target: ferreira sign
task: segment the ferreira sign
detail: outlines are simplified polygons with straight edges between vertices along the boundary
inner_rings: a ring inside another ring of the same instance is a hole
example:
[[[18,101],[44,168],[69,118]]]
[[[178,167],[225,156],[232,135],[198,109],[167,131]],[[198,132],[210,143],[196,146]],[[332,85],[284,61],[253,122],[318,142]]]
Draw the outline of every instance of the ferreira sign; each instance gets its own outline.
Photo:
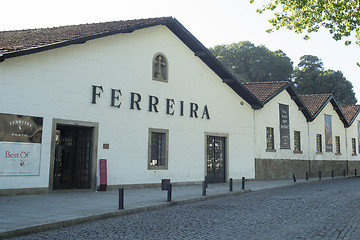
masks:
[[[165,114],[174,116],[176,112],[180,116],[184,116],[185,113],[185,102],[181,100],[176,102],[174,98],[166,98],[166,100],[162,102],[160,100],[157,96],[148,95],[147,100],[148,98],[147,106],[148,112],[158,113],[160,108],[159,105],[163,104],[167,106],[165,106]],[[210,118],[209,110],[207,105],[200,107],[197,103],[191,102],[186,104],[188,107],[187,112],[190,118],[199,118],[209,120]],[[143,110],[143,97],[141,94],[134,92],[130,92],[130,109],[135,110]],[[123,95],[121,89],[111,89],[111,107],[120,108],[122,104],[121,98]],[[99,99],[104,91],[102,86],[92,85],[92,99],[91,103],[96,104],[98,99]]]
[[[43,119],[39,117],[26,116],[0,113],[0,175],[40,175],[40,155],[41,147],[42,129]]]
[[[280,129],[280,148],[283,149],[290,149],[290,135],[289,116],[289,106],[287,105],[279,104],[279,109]]]

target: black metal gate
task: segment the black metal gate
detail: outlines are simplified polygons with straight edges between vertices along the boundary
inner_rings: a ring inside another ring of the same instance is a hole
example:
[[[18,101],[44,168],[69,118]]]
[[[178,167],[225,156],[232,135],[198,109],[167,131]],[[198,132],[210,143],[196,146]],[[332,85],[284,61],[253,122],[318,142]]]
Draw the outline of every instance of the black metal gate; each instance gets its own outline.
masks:
[[[91,188],[91,158],[92,128],[68,126],[64,125],[57,126],[56,132],[54,168],[53,189],[82,189]]]
[[[225,149],[226,138],[224,137],[211,136],[207,136],[207,181],[210,183],[221,183],[225,182],[225,158],[226,160],[225,151],[226,147]]]

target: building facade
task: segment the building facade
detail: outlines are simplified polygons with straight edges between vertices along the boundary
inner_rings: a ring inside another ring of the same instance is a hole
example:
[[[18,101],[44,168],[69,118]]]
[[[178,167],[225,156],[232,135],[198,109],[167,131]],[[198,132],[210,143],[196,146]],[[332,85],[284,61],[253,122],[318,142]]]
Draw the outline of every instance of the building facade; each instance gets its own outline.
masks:
[[[331,162],[336,162],[337,170],[343,169],[346,162],[347,173],[352,173],[358,164],[359,118],[357,112],[349,121],[331,96],[322,103],[315,114],[311,114],[312,104],[308,105],[287,82],[243,84],[230,73],[205,47],[174,18],[145,19],[42,29],[0,32],[0,84],[3,93],[0,97],[0,195],[45,192],[64,190],[98,190],[104,183],[111,189],[120,187],[157,186],[164,179],[169,179],[176,184],[201,183],[205,178],[209,183],[226,182],[229,178],[266,179],[290,178],[293,173],[301,176],[306,170],[314,175],[316,171]],[[316,140],[320,133],[324,153],[316,152]],[[349,154],[349,144],[355,138],[356,154]],[[333,145],[329,152],[329,139]],[[331,128],[326,128],[327,123],[331,123]]]
[[[88,39],[78,39],[77,43],[64,46],[48,45],[50,49],[29,54],[26,49],[9,52],[0,67],[2,89],[6,94],[0,95],[1,111],[2,130],[12,124],[17,127],[8,131],[1,140],[2,167],[0,188],[3,192],[14,191],[44,192],[63,189],[97,189],[100,184],[100,159],[106,159],[107,185],[111,188],[130,185],[157,184],[164,178],[177,183],[202,182],[206,176],[209,182],[224,182],[230,178],[254,178],[253,150],[255,142],[247,140],[253,137],[253,118],[251,101],[257,101],[216,60],[209,58],[207,50],[173,18],[145,20],[131,24],[132,30],[126,29],[121,32]],[[34,126],[37,121],[37,142],[26,140],[34,133],[16,131],[28,125]],[[177,34],[190,39],[182,41]],[[16,52],[22,56],[10,56]],[[190,48],[199,48],[197,52]]]

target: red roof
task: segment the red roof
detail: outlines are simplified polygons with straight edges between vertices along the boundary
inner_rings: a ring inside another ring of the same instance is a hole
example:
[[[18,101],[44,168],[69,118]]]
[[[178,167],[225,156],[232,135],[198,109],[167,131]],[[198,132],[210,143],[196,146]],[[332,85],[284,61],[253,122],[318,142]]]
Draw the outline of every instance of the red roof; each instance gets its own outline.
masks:
[[[283,90],[283,87],[289,83],[286,81],[270,81],[268,82],[248,82],[243,84],[246,88],[262,102],[264,103],[268,101],[272,98],[274,97]]]
[[[347,106],[340,106],[341,109],[345,116],[347,121],[350,123],[355,119],[358,114],[360,109],[360,105],[351,105]]]
[[[305,106],[312,115],[314,117],[320,109],[322,109],[324,105],[332,95],[330,94],[308,94],[306,95],[300,95],[301,100],[302,100],[305,105]]]
[[[57,43],[80,37],[91,35],[96,35],[119,31],[134,26],[138,27],[142,25],[157,24],[165,20],[171,19],[171,17],[162,17],[160,18],[139,19],[133,20],[108,22],[100,23],[84,24],[49,28],[33,29],[24,30],[6,31],[0,32],[0,53],[4,53],[28,49],[40,47]]]

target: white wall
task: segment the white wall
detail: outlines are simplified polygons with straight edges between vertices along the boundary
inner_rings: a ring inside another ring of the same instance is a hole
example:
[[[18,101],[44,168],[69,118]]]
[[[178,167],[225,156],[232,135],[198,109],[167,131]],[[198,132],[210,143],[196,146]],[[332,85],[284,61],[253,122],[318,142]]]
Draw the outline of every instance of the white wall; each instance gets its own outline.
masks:
[[[146,183],[159,183],[161,178],[169,178],[173,181],[202,181],[205,173],[205,133],[228,134],[229,146],[228,177],[239,178],[254,178],[253,112],[250,106],[235,93],[170,31],[164,25],[136,31],[130,34],[121,34],[90,41],[81,45],[75,45],[10,59],[0,63],[0,81],[2,92],[0,99],[0,112],[15,114],[37,116],[44,118],[40,176],[0,176],[0,188],[31,188],[48,187],[49,178],[52,118],[99,122],[98,159],[108,159],[108,185]],[[169,129],[169,152],[168,170],[147,170],[148,146],[148,128]],[[165,54],[169,62],[169,82],[165,83],[151,80],[153,55],[159,52]],[[189,102],[197,103],[201,109],[207,104],[211,120],[189,118]],[[122,90],[121,108],[110,107],[111,88]],[[130,92],[136,92],[142,95],[141,110],[130,110]],[[150,94],[159,98],[158,113],[148,112],[148,98]],[[96,104],[91,104],[92,85],[101,85],[104,90]],[[175,116],[165,114],[166,98],[175,99]],[[184,116],[179,116],[179,101],[184,101]],[[110,150],[102,149],[104,143],[110,144]]]
[[[271,100],[265,104],[263,108],[255,111],[256,119],[256,134],[255,154],[256,158],[267,159],[285,159],[308,160],[308,145],[307,143],[308,139],[306,118],[298,108],[298,107],[286,90],[284,90]],[[280,134],[279,111],[279,104],[289,105],[290,139],[290,149],[280,149]],[[275,152],[270,152],[266,151],[266,127],[270,127],[274,128],[274,138]],[[303,153],[294,153],[294,131],[300,131],[301,149]]]
[[[360,159],[359,148],[358,129],[358,125],[360,120],[360,116],[359,114],[353,122],[352,125],[347,128],[346,129],[346,141],[347,147],[346,151],[347,159],[349,160],[356,161],[354,160],[359,161]],[[352,152],[352,138],[355,138],[356,142],[356,155],[353,155]]]
[[[317,116],[313,121],[309,123],[309,130],[310,136],[309,140],[310,148],[310,160],[347,160],[346,152],[345,135],[345,130],[344,125],[340,119],[339,116],[333,108],[332,104],[329,102]],[[333,151],[331,152],[326,152],[325,147],[325,114],[331,116],[332,122],[332,129]],[[321,133],[322,139],[322,154],[316,153],[316,135]],[[339,155],[335,154],[336,150],[335,141],[335,136],[340,136],[340,144],[341,154]]]

